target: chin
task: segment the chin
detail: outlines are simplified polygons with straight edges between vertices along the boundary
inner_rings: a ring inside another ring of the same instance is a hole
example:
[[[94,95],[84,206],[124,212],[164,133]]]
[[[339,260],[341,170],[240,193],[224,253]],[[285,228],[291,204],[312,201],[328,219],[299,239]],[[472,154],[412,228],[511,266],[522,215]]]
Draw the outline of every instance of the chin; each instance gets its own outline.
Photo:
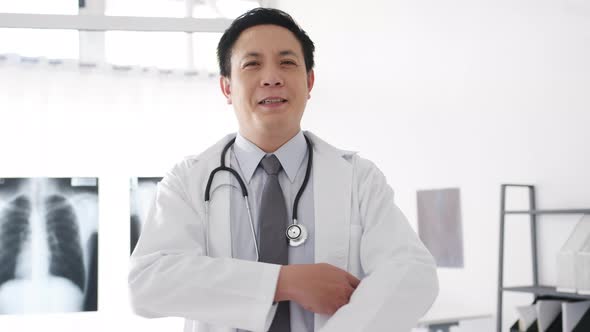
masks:
[[[266,132],[275,133],[283,133],[292,129],[294,127],[293,126],[289,120],[285,119],[276,119],[273,121],[263,121],[262,127],[260,128]]]

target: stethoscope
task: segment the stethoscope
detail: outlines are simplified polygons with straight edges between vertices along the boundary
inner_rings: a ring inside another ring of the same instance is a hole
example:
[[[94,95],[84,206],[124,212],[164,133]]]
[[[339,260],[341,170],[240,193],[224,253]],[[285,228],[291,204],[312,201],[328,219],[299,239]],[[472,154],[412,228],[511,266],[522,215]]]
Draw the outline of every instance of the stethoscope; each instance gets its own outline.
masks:
[[[205,191],[205,208],[207,217],[207,229],[209,224],[209,214],[210,188],[215,175],[220,171],[226,171],[231,173],[237,180],[240,186],[245,203],[255,248],[256,252],[256,261],[259,261],[259,252],[255,230],[250,207],[248,200],[248,192],[244,182],[238,172],[230,167],[225,166],[225,160],[226,154],[229,149],[234,143],[236,138],[234,137],[226,144],[222,151],[220,162],[220,166],[216,168],[210,173]],[[295,247],[302,245],[306,241],[308,234],[306,227],[297,221],[297,209],[299,201],[307,185],[309,178],[312,165],[312,158],[313,154],[310,140],[304,134],[309,154],[304,180],[299,190],[296,195],[293,206],[293,223],[286,228],[286,236],[290,246]],[[209,251],[208,228],[206,231],[206,242],[207,254]]]

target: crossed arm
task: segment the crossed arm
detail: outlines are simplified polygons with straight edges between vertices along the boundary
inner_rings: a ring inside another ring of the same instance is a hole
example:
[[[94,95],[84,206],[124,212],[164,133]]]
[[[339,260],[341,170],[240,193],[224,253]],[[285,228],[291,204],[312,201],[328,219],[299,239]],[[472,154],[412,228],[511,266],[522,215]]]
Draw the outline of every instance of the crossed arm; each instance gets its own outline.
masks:
[[[186,188],[181,184],[188,183],[181,172],[172,172],[160,183],[155,205],[150,214],[137,246],[132,256],[129,283],[132,305],[138,314],[148,317],[177,316],[218,325],[257,331],[267,331],[274,314],[273,301],[291,300],[316,313],[332,315],[321,332],[350,330],[359,331],[409,331],[432,304],[437,292],[437,278],[432,258],[419,241],[402,214],[393,203],[393,192],[386,184],[383,176],[376,168],[364,167],[366,174],[359,174],[359,181],[366,184],[360,191],[359,207],[361,216],[365,216],[361,244],[361,263],[366,276],[362,282],[347,272],[328,264],[288,265],[284,266],[226,258],[213,258],[205,255],[204,224],[195,221],[203,217],[193,208]]]
[[[281,267],[274,299],[276,301],[284,301],[288,300],[296,302],[309,311],[320,314],[332,315],[341,307],[349,302],[351,296],[361,281],[354,276],[343,270],[329,264],[324,263],[314,264],[290,265]]]

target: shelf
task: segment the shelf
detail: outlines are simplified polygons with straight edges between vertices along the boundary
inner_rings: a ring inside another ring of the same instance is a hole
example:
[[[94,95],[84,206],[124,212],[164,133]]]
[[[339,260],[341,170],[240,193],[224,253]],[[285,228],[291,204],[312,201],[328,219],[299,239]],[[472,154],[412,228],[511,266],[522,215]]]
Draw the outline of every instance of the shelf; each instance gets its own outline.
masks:
[[[532,294],[537,299],[542,296],[553,297],[560,299],[583,300],[590,300],[590,295],[582,295],[575,293],[561,292],[556,290],[556,287],[546,286],[531,286],[505,287],[503,284],[504,270],[504,249],[506,228],[505,230],[507,215],[515,215],[519,214],[528,216],[530,228],[530,238],[532,265],[532,284],[538,284],[539,277],[538,268],[538,243],[537,233],[538,215],[547,215],[590,214],[590,208],[541,209],[537,209],[536,202],[535,186],[524,184],[501,184],[500,228],[499,251],[498,286],[498,297],[496,315],[496,331],[501,332],[503,325],[502,315],[503,309],[503,300],[504,292],[519,292]],[[508,187],[523,187],[527,188],[529,204],[522,210],[506,209],[507,197],[506,193]]]
[[[549,286],[519,286],[517,287],[505,287],[501,288],[505,291],[518,292],[532,293],[538,295],[546,295],[566,298],[577,299],[590,299],[590,295],[585,295],[574,293],[565,292],[561,292],[557,291],[555,287]]]
[[[516,210],[504,211],[505,214],[526,214],[530,215],[553,214],[590,214],[590,209],[561,209],[559,210]]]

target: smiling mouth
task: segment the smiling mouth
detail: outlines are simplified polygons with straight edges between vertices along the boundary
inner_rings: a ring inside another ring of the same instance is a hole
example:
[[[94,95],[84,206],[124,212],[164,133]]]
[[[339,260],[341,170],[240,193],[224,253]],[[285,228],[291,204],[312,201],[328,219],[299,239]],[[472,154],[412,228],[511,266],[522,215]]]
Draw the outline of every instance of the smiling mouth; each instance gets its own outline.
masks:
[[[257,104],[261,105],[277,104],[286,103],[287,101],[287,100],[282,98],[270,98],[262,100]]]

